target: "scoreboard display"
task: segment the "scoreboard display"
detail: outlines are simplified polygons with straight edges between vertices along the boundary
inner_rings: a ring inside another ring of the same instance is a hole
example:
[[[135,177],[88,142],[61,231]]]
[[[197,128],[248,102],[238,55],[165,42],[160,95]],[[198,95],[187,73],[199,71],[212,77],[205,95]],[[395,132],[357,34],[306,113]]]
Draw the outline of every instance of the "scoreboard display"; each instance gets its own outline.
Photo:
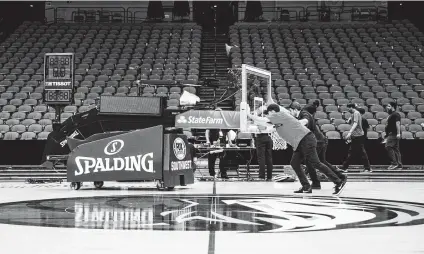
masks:
[[[72,104],[73,100],[74,72],[74,53],[46,53],[44,61],[44,100],[46,104]]]

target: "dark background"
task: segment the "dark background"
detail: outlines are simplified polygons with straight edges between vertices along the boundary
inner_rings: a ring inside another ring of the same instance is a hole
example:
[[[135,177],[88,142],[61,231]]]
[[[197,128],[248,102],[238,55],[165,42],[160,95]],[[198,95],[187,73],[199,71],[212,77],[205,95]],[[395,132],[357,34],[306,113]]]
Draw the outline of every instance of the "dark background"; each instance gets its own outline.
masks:
[[[36,140],[20,140],[14,141],[4,140],[0,140],[0,165],[40,165],[42,161],[43,153],[46,141]],[[423,144],[422,140],[401,140],[401,145],[402,161],[404,165],[424,165]],[[381,144],[379,140],[367,140],[366,147],[371,165],[389,165],[389,159],[383,145]],[[327,152],[327,160],[331,163],[337,165],[341,165],[347,154],[348,147],[343,140],[330,140]],[[282,151],[274,151],[273,160],[275,165],[289,165],[292,151],[290,147],[289,149]],[[361,161],[357,158],[353,161],[352,165],[360,165]],[[257,164],[256,157],[252,162],[252,164]]]

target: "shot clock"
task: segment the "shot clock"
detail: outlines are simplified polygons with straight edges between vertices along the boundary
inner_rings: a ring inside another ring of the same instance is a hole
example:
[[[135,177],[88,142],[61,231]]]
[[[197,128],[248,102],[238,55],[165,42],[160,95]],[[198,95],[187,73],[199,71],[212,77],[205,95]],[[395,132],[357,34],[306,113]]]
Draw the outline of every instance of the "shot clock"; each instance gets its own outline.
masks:
[[[45,53],[44,69],[44,91],[44,103],[54,105],[61,104],[72,104],[73,97],[74,75],[74,53]]]

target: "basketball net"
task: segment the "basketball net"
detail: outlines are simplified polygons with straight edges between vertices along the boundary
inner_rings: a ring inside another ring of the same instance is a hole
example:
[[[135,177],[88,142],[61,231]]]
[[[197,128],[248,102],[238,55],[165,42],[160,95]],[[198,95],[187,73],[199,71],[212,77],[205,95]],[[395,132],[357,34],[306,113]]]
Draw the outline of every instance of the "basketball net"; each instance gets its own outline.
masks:
[[[279,136],[279,135],[275,130],[270,133],[270,136],[273,142],[273,150],[283,150],[287,149],[287,142]]]

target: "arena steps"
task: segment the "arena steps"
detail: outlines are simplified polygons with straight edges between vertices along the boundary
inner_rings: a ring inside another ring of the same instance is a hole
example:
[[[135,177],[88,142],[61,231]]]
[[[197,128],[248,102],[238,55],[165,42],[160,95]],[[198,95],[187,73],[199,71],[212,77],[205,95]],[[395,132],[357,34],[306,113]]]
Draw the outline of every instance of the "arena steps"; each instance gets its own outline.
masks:
[[[216,34],[216,35],[212,32],[206,32],[204,31],[202,35],[202,49],[201,53],[200,76],[201,79],[206,78],[221,79],[225,79],[227,72],[227,68],[229,67],[229,63],[228,58],[226,54],[225,44],[228,39],[225,35],[220,34]]]

